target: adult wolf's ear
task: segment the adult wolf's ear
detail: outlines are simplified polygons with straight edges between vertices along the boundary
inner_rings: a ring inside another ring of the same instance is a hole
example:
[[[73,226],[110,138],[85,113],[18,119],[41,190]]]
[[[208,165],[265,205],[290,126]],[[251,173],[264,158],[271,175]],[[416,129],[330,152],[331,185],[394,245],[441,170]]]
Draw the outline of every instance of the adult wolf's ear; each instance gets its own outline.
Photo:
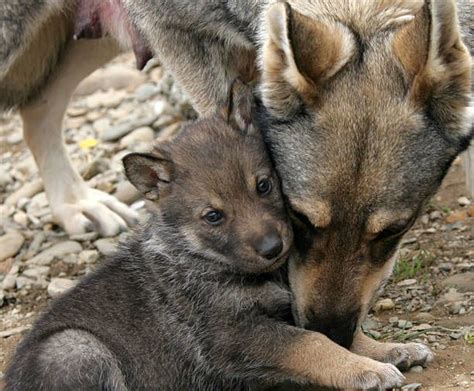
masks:
[[[251,87],[243,83],[240,79],[235,79],[229,89],[227,100],[221,107],[220,112],[226,121],[246,134],[249,134],[255,131],[254,121],[255,107],[255,99]]]
[[[267,12],[266,19],[266,33],[261,61],[262,73],[262,85],[261,90],[263,103],[274,116],[281,117],[287,116],[297,109],[302,103],[310,103],[316,101],[322,84],[332,77],[344,67],[353,55],[356,47],[353,36],[347,27],[340,23],[332,20],[312,19],[292,9],[287,3],[280,2],[271,6]]]
[[[411,97],[415,103],[422,107],[429,106],[430,115],[439,125],[454,133],[467,134],[472,126],[472,119],[468,119],[468,108],[471,90],[471,57],[467,48],[462,42],[455,0],[428,0],[422,9],[416,16],[414,20],[395,33],[393,44],[394,51],[404,71]]]
[[[168,186],[172,179],[173,163],[170,161],[160,157],[151,154],[139,153],[132,153],[127,155],[123,158],[123,162],[126,176],[129,180],[139,191],[143,193],[146,198],[152,200],[157,200],[161,194],[164,188]]]

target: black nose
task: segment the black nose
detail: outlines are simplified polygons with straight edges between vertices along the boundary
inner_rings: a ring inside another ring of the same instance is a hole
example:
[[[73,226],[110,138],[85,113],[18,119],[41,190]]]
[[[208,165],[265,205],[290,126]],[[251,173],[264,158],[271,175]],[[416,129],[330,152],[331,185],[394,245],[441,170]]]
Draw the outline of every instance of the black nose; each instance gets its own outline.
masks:
[[[317,319],[304,326],[305,328],[314,331],[319,332],[324,334],[334,342],[347,349],[351,347],[356,329],[358,317],[353,315],[349,316],[343,317],[336,317],[329,319]]]
[[[255,249],[258,254],[268,260],[271,260],[277,257],[282,252],[283,248],[283,243],[279,235],[275,233],[273,233],[265,236],[256,244]]]

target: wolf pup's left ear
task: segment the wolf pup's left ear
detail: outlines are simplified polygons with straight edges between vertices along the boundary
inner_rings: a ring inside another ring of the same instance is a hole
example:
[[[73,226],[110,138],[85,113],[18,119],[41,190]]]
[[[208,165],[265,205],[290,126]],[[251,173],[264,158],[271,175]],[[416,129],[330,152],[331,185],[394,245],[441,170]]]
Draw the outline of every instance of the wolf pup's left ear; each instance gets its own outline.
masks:
[[[230,86],[227,101],[222,106],[220,112],[222,117],[229,123],[246,134],[252,134],[255,130],[254,122],[255,100],[251,87],[243,83],[240,79],[236,79]]]
[[[129,180],[139,191],[143,193],[146,198],[153,201],[158,200],[163,190],[168,186],[172,179],[173,163],[170,161],[151,154],[139,153],[132,153],[127,155],[123,158],[123,162],[126,176]]]

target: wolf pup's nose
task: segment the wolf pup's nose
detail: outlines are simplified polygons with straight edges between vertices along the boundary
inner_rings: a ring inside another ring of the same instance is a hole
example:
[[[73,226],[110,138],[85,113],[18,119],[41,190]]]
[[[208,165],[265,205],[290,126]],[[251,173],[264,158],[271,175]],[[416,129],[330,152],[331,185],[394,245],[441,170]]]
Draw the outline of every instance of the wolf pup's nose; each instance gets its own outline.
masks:
[[[271,260],[279,256],[283,249],[283,243],[280,237],[277,233],[273,233],[265,236],[256,244],[255,249],[258,254],[268,260]]]

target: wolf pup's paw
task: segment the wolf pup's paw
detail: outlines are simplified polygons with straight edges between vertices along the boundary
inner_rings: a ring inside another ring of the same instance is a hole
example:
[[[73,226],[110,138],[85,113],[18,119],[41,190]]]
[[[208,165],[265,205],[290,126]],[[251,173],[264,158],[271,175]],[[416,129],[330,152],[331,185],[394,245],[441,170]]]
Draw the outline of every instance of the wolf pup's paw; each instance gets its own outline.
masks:
[[[408,343],[406,344],[390,344],[392,347],[380,361],[392,364],[403,370],[404,370],[417,365],[425,366],[434,359],[434,355],[428,347],[419,343]]]
[[[352,388],[367,390],[374,390],[380,391],[397,387],[401,387],[406,377],[399,371],[395,365],[380,363],[376,361],[370,360],[369,368],[364,369],[359,373],[354,374],[354,384]]]

